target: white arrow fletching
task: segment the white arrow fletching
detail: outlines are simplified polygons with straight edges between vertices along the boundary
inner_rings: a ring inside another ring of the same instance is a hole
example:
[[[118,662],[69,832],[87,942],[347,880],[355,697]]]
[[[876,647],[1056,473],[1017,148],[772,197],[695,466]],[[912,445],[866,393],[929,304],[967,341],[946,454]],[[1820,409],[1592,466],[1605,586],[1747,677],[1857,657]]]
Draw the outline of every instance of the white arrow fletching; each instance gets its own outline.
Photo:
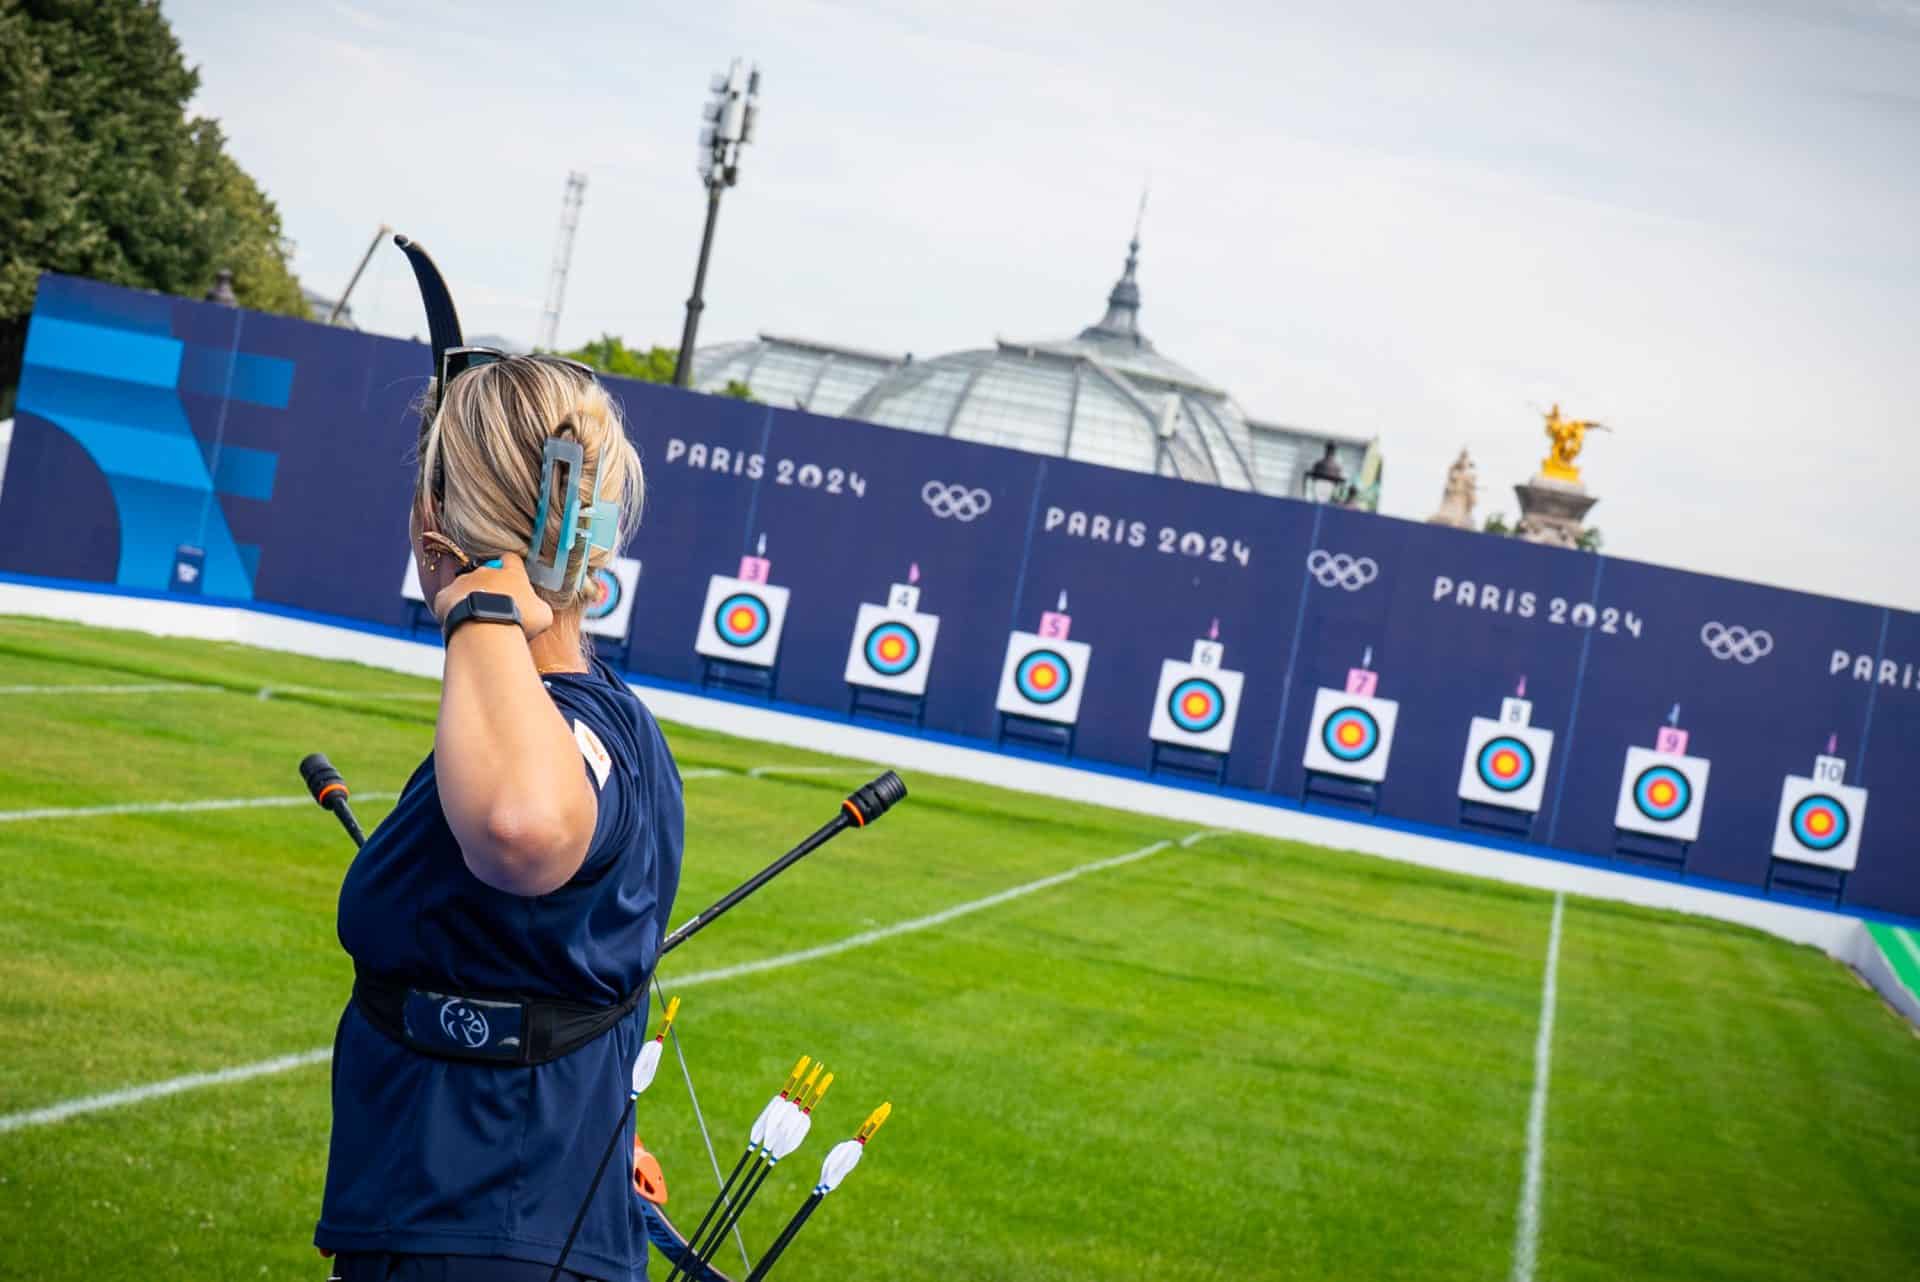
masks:
[[[631,1078],[631,1093],[636,1096],[645,1092],[653,1081],[662,1057],[662,1043],[657,1040],[650,1040],[643,1045],[634,1063]]]
[[[856,1140],[849,1139],[836,1144],[823,1162],[820,1179],[814,1191],[822,1194],[832,1192],[847,1175],[858,1165],[864,1152],[865,1145]]]
[[[771,1121],[780,1111],[789,1106],[789,1102],[777,1093],[763,1109],[753,1124],[750,1133],[749,1148],[761,1145],[767,1134]]]
[[[795,1108],[785,1124],[772,1129],[768,1138],[768,1147],[771,1157],[776,1161],[786,1157],[798,1148],[809,1134],[812,1122],[811,1115]]]

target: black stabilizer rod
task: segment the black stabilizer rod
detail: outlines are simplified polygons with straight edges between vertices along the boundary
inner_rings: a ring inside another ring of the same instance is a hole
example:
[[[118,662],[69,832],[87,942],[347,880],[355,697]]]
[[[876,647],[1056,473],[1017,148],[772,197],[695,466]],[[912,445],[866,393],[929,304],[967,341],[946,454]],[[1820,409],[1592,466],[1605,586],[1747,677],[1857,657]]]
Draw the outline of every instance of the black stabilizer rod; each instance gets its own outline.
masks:
[[[365,837],[349,805],[349,790],[343,778],[323,753],[313,753],[299,763],[299,771],[310,793],[318,804],[335,815],[357,847],[364,845]]]
[[[906,786],[896,772],[889,770],[848,796],[836,816],[793,848],[669,934],[663,942],[659,955],[664,956],[785,870],[848,827],[862,828],[871,825],[908,794]]]

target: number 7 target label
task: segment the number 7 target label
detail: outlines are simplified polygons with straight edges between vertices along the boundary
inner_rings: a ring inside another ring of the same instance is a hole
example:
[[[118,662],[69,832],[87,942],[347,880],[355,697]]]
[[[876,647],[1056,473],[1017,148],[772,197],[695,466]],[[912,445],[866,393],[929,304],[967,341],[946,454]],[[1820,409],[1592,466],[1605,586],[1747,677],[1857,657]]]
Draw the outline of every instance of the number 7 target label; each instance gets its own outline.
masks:
[[[1376,783],[1385,779],[1397,720],[1398,701],[1322,687],[1317,691],[1303,758],[1304,767],[1313,772]]]

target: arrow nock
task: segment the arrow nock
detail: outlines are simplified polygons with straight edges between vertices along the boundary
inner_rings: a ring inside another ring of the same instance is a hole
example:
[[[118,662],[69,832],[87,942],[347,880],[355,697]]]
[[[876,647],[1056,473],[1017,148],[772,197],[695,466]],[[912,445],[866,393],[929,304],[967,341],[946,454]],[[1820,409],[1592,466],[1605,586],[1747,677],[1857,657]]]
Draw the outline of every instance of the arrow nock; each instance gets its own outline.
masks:
[[[864,1145],[891,1115],[891,1102],[884,1102],[869,1115],[856,1134],[855,1139]]]
[[[680,998],[676,996],[668,1001],[663,1021],[653,1040],[658,1041],[663,1041],[674,1024],[681,1002]]]
[[[810,1113],[815,1108],[828,1091],[834,1079],[834,1074],[827,1073],[810,1096],[800,1102],[803,1113]]]
[[[790,1097],[802,1081],[802,1077],[811,1061],[810,1056],[802,1055],[797,1062],[786,1082],[779,1093],[782,1098]]]

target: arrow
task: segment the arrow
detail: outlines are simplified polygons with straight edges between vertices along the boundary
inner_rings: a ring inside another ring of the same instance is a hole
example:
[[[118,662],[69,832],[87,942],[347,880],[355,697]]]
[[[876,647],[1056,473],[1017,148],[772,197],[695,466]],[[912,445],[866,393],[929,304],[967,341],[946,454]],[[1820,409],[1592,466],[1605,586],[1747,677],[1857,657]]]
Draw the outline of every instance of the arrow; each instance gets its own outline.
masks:
[[[836,1189],[848,1174],[858,1165],[868,1141],[890,1115],[891,1103],[882,1104],[871,1113],[853,1138],[835,1145],[823,1162],[819,1181],[810,1195],[785,1226],[749,1276],[746,1282],[761,1282],[825,1197]]]
[[[1516,692],[1516,697],[1521,698],[1526,698],[1526,687],[1527,681],[1526,677],[1523,673],[1519,679]]]
[[[1668,725],[1677,728],[1680,714],[1680,704],[1675,702],[1672,707],[1667,719]]]
[[[1837,733],[1830,733],[1827,746],[1827,755],[1832,756],[1837,755]]]
[[[1219,621],[1217,616],[1212,619],[1208,636],[1211,641],[1217,641],[1219,637]]]
[[[917,584],[920,578],[920,573],[917,562],[910,563],[908,581],[910,585]]]
[[[1064,614],[1068,612],[1068,598],[1066,590],[1062,589],[1058,596],[1057,612]]]
[[[762,532],[759,536],[756,551],[756,555],[763,557],[765,556],[767,545],[766,535]]]
[[[1365,648],[1363,656],[1362,665],[1363,669],[1371,669],[1371,665],[1372,651],[1370,645]]]
[[[764,1140],[771,1119],[787,1106],[792,1095],[801,1085],[812,1059],[802,1054],[785,1083],[763,1108],[750,1128],[749,1143],[694,1231],[687,1239],[688,1246],[668,1276],[669,1281],[682,1273],[682,1265],[691,1260],[697,1260],[696,1249],[713,1218],[723,1205],[730,1205],[728,1198]],[[820,1068],[815,1066],[812,1078],[804,1079],[810,1084],[819,1074]]]

